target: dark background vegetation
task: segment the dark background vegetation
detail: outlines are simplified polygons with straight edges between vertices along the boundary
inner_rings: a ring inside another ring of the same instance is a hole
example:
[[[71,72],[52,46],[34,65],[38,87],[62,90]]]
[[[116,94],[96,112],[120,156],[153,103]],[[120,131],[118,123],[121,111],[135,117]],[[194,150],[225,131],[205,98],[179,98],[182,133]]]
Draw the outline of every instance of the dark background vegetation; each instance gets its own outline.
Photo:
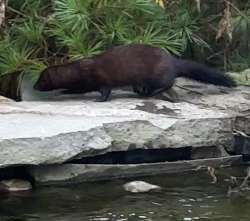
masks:
[[[249,42],[250,0],[242,0],[155,0],[8,0],[6,8],[5,17],[0,40],[0,91],[6,95],[6,90],[12,90],[16,93],[18,82],[17,76],[27,73],[35,79],[44,68],[49,65],[58,64],[82,57],[94,56],[115,45],[135,43],[144,43],[160,47],[171,54],[199,61],[221,69],[233,71],[241,71],[249,67],[250,61]],[[9,88],[12,81],[12,89]]]

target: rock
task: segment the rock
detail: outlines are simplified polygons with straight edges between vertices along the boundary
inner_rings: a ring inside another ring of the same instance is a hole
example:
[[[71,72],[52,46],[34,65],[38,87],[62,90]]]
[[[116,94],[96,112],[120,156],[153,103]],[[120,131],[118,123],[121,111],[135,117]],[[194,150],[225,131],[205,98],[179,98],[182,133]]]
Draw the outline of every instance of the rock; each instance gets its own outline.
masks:
[[[215,158],[219,156],[224,157],[229,156],[229,155],[226,151],[224,147],[220,146],[215,146],[211,147],[196,147],[192,148],[191,155],[191,159],[200,159]]]
[[[207,108],[224,112],[231,114],[233,116],[245,115],[250,113],[250,87],[245,87],[243,86],[235,88],[230,88],[220,87],[208,84],[205,84],[185,79],[179,78],[176,84],[179,87],[175,87],[178,94],[181,99],[186,101],[186,102],[195,104],[201,107]]]
[[[32,81],[22,85],[22,98],[28,101],[18,102],[2,102],[0,110],[0,167],[39,165],[32,167],[31,172],[37,180],[48,182],[70,181],[75,179],[84,180],[90,179],[94,180],[97,175],[102,178],[110,177],[118,170],[118,176],[129,176],[128,170],[135,175],[147,174],[149,170],[153,175],[157,169],[152,164],[140,171],[140,166],[131,164],[126,166],[120,165],[63,165],[77,159],[106,154],[113,152],[129,151],[141,149],[147,150],[162,149],[176,149],[191,148],[191,159],[227,157],[225,150],[234,151],[233,140],[233,129],[236,129],[250,135],[249,119],[250,107],[250,87],[239,87],[235,89],[214,86],[186,80],[178,79],[175,89],[179,95],[181,101],[177,103],[172,103],[162,100],[161,97],[139,99],[137,95],[127,91],[115,91],[112,95],[112,101],[100,103],[94,101],[98,94],[94,93],[82,95],[63,95],[56,91],[50,93],[32,92]],[[149,169],[153,167],[153,172]]]
[[[246,69],[241,72],[242,73],[244,74],[247,75],[248,78],[250,78],[250,69]]]
[[[213,85],[205,84],[181,78],[179,78],[177,82],[178,87],[175,88],[179,96],[188,103],[192,103],[197,105],[197,106],[219,111],[220,112],[227,113],[235,119],[232,125],[233,129],[240,131],[246,134],[250,135],[250,87],[242,86],[232,89],[222,87],[218,87]],[[232,145],[226,147],[226,150],[230,152],[235,152],[234,147],[236,147]],[[245,74],[248,73],[250,69],[248,69]]]
[[[104,154],[113,151],[123,151],[141,148],[146,149],[165,148],[200,147],[219,146],[217,145],[230,146],[233,138],[232,133],[232,118],[226,113],[210,109],[187,103],[170,103],[166,101],[151,99],[143,100],[125,99],[114,99],[109,102],[100,103],[91,101],[84,101],[70,100],[62,102],[34,102],[2,103],[0,111],[1,124],[0,127],[0,167],[5,167],[13,165],[27,165],[56,164],[65,162],[74,159],[94,155]],[[150,106],[149,110],[146,108]]]
[[[0,181],[0,192],[11,192],[24,191],[31,190],[32,188],[32,186],[30,182],[25,180],[13,179],[9,179],[11,180],[4,180]]]
[[[234,124],[234,129],[238,131],[240,131],[248,135],[250,135],[250,114],[246,113],[247,114],[241,114],[240,116],[236,116]]]
[[[250,136],[246,135],[244,132],[240,131],[235,131],[234,134],[234,152],[237,154],[242,154],[244,159],[245,160],[250,161]]]
[[[238,85],[242,85],[249,86],[250,84],[250,69],[247,69],[239,73],[235,72],[229,72],[228,74],[232,76],[237,82]]]
[[[0,103],[7,102],[12,102],[14,101],[6,97],[0,95]]]
[[[134,193],[141,193],[148,192],[154,190],[160,190],[161,188],[161,187],[156,185],[150,184],[146,182],[142,181],[131,181],[133,182],[129,182],[123,185],[123,187],[126,191]]]
[[[243,71],[239,74],[242,76],[242,77],[245,83],[249,85],[250,83],[250,69],[247,69]]]
[[[0,193],[2,197],[2,193],[3,194],[9,193],[8,188],[7,186],[0,182]]]
[[[36,185],[59,185],[67,183],[79,183],[84,182],[106,180],[133,177],[141,177],[164,174],[182,173],[188,171],[207,170],[208,167],[219,168],[224,167],[228,167],[234,165],[239,165],[243,164],[241,154],[236,156],[224,157],[219,158],[203,159],[182,161],[170,162],[153,163],[133,164],[71,164],[53,165],[33,166],[29,167],[29,172],[35,181]]]

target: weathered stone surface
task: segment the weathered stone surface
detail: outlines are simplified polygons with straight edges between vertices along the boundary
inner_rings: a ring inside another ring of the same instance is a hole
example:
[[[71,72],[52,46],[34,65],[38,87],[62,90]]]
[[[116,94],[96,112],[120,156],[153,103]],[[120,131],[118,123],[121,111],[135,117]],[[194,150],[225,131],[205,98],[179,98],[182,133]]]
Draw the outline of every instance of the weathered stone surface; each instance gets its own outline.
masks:
[[[232,143],[232,122],[230,116],[221,112],[199,107],[195,105],[186,103],[170,103],[165,101],[153,99],[143,100],[125,99],[115,99],[109,102],[100,103],[91,101],[33,102],[5,103],[1,105],[0,114],[1,121],[0,128],[0,167],[14,165],[31,164],[35,165],[42,164],[50,164],[61,163],[74,158],[104,153],[110,151],[118,151],[139,148],[174,148],[190,146],[197,147],[206,146],[229,145]],[[151,107],[149,113],[146,109],[141,110],[145,105],[145,103]],[[161,114],[157,113],[161,110]]]
[[[181,100],[184,100],[191,103],[208,108],[232,114],[232,115],[237,116],[250,114],[250,87],[246,87],[242,86],[235,88],[230,88],[218,87],[213,85],[201,83],[185,79],[179,78],[176,84],[176,90]]]
[[[228,148],[220,145],[216,146],[200,147],[193,147],[191,153],[191,159],[203,159],[212,158],[221,157],[225,157],[229,156],[225,149]]]
[[[249,136],[242,132],[239,131],[234,133],[234,152],[237,154],[243,154],[244,158],[249,160],[250,154],[250,136]]]
[[[0,95],[0,103],[7,102],[14,102],[14,101],[6,97]]]
[[[187,171],[207,170],[208,166],[213,168],[224,167],[235,165],[243,164],[241,155],[236,156],[224,157],[220,158],[204,159],[186,161],[166,162],[161,163],[139,164],[130,164],[126,165],[116,164],[111,165],[103,164],[71,164],[55,165],[33,166],[30,168],[30,172],[34,179],[38,185],[44,185],[72,183],[84,182],[88,181],[107,180],[117,178],[139,177],[146,176],[164,174],[177,173],[181,173]]]
[[[250,113],[248,114],[240,114],[240,116],[236,116],[234,125],[234,129],[238,131],[240,131],[246,134],[250,135]]]
[[[203,107],[219,111],[220,112],[227,113],[234,118],[233,127],[234,130],[242,132],[250,136],[250,87],[244,86],[239,87],[232,89],[225,88],[221,87],[216,87],[212,85],[199,83],[185,79],[178,79],[177,85],[178,85],[182,88],[176,87],[176,90],[180,97],[188,102],[198,105],[199,107]],[[243,150],[244,149],[244,152],[250,152],[250,149],[237,146],[239,143],[235,141],[235,145],[229,145],[225,148],[229,151],[239,153],[239,148]],[[249,74],[249,69],[244,72],[245,75]],[[184,91],[183,86],[185,89]],[[244,139],[244,137],[241,138]]]

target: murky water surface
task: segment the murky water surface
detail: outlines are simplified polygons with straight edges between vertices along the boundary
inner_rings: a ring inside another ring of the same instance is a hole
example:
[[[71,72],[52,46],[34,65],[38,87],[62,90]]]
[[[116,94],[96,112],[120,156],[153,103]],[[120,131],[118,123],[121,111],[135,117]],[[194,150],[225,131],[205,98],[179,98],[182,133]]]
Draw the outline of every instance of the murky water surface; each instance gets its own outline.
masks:
[[[243,167],[235,169],[217,170],[218,183],[214,184],[211,183],[212,178],[205,172],[199,172],[174,175],[168,175],[153,177],[140,178],[140,179],[163,187],[162,191],[140,194],[136,194],[128,193],[123,190],[122,185],[129,180],[120,180],[104,182],[89,183],[59,187],[49,187],[37,188],[31,192],[14,194],[7,196],[1,196],[0,201],[0,221],[35,221],[39,220],[50,221],[133,221],[173,221],[183,220],[187,221],[191,220],[236,221],[250,221],[250,192],[235,193],[230,197],[227,196],[230,175],[235,176],[243,176],[245,172]]]

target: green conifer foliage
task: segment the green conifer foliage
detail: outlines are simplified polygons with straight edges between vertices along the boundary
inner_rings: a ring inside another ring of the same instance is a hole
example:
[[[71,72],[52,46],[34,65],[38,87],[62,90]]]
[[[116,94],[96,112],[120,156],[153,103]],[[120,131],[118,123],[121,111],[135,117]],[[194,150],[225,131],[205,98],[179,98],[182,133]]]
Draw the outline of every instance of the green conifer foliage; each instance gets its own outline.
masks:
[[[153,0],[25,0],[21,1],[9,0],[7,10],[5,32],[1,35],[0,44],[0,76],[17,72],[24,73],[29,73],[36,77],[47,66],[83,57],[93,56],[115,45],[138,43],[150,44],[162,48],[167,52],[176,55],[195,56],[213,64],[223,64],[223,43],[215,41],[217,26],[224,11],[224,1],[202,1],[198,11],[197,6],[197,1],[187,0],[180,0],[166,1],[166,8],[162,7]],[[245,40],[245,36],[249,36],[250,2],[241,0],[232,9],[233,39],[232,46],[237,45],[230,55],[232,59],[228,65],[237,68],[249,65],[249,52],[243,49],[249,48],[249,40]],[[240,43],[244,42],[244,46],[238,46],[234,36],[241,38]]]

